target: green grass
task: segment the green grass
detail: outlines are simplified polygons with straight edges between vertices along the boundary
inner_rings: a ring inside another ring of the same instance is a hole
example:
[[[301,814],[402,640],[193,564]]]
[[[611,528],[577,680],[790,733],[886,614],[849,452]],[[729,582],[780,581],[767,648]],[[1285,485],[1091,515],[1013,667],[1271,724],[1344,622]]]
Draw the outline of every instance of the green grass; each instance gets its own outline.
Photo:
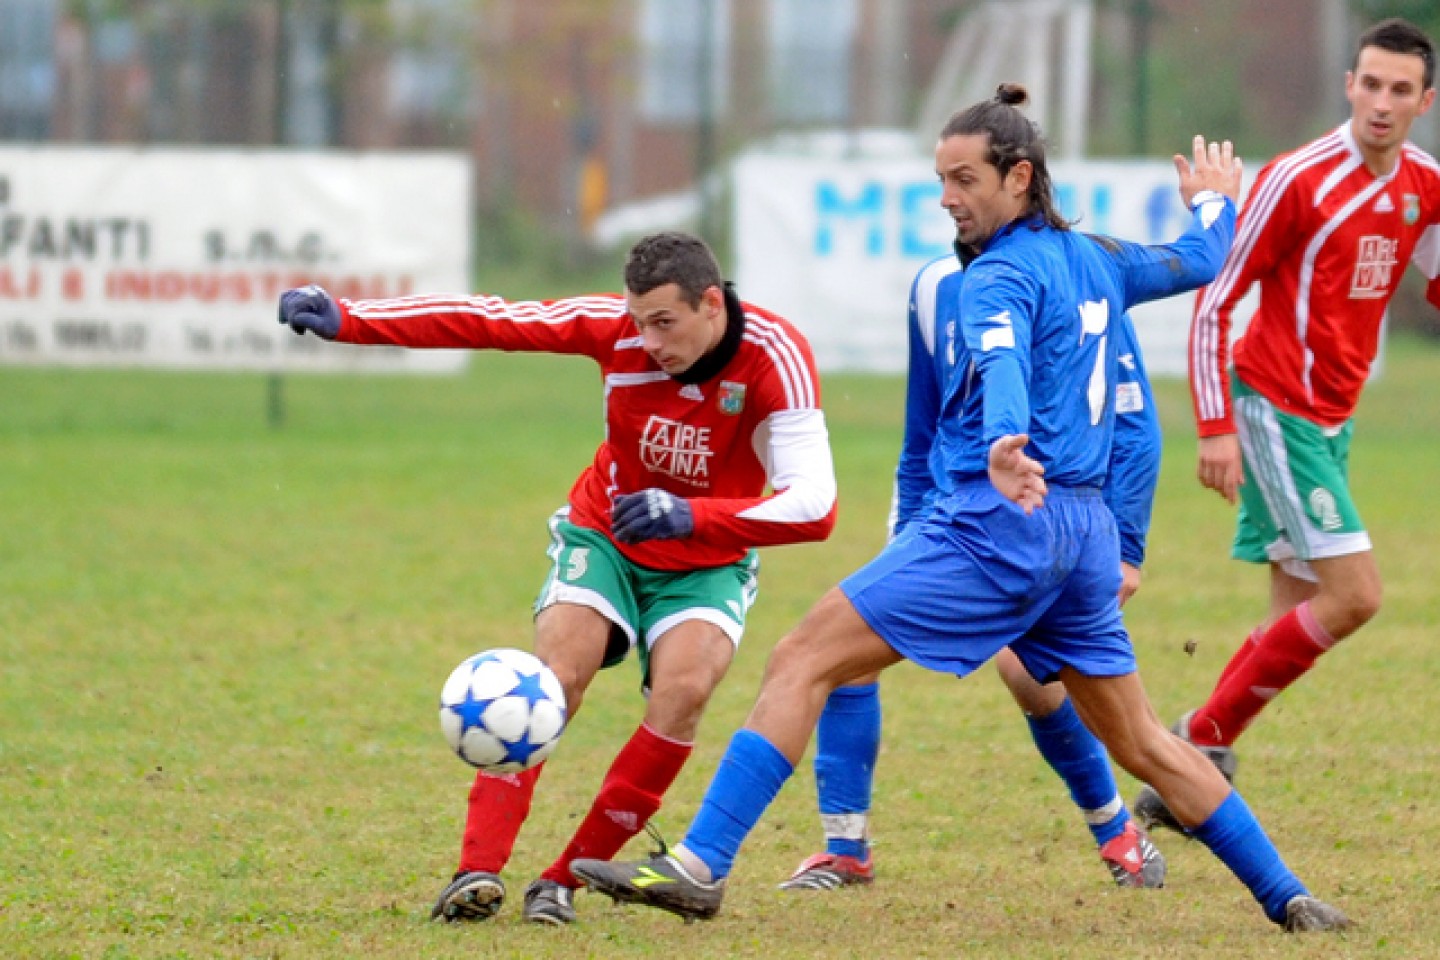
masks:
[[[1172,886],[1154,895],[1112,890],[1068,798],[1030,746],[1023,722],[990,671],[962,682],[903,666],[886,676],[887,729],[874,815],[881,879],[871,890],[783,897],[773,885],[820,842],[808,769],[796,776],[745,848],[721,918],[699,926],[581,896],[582,925],[558,932],[519,923],[518,894],[561,848],[642,708],[630,667],[602,674],[545,777],[509,871],[512,902],[492,924],[456,929],[426,923],[428,906],[454,867],[469,772],[444,749],[432,711],[439,684],[458,660],[482,647],[529,644],[529,604],[546,570],[544,523],[599,440],[599,381],[591,364],[559,358],[479,355],[462,378],[292,377],[285,381],[286,424],[269,428],[263,377],[111,371],[0,370],[0,956],[88,958],[805,957],[1426,956],[1440,939],[1434,852],[1440,848],[1440,812],[1432,799],[1440,726],[1434,708],[1438,520],[1429,484],[1440,472],[1440,404],[1432,394],[1440,349],[1411,340],[1392,345],[1387,372],[1362,405],[1352,470],[1388,589],[1382,616],[1274,705],[1242,745],[1241,784],[1290,864],[1362,923],[1348,938],[1286,938],[1264,922],[1248,895],[1201,847],[1164,834]],[[1264,574],[1226,560],[1232,511],[1193,481],[1194,446],[1183,384],[1160,384],[1168,447],[1145,586],[1128,613],[1145,677],[1162,717],[1196,703],[1264,607]],[[707,715],[695,756],[657,820],[675,838],[689,820],[730,731],[743,720],[770,645],[826,589],[880,547],[904,394],[899,379],[832,376],[825,383],[842,489],[842,520],[830,543],[766,551],[760,601],[735,666]]]

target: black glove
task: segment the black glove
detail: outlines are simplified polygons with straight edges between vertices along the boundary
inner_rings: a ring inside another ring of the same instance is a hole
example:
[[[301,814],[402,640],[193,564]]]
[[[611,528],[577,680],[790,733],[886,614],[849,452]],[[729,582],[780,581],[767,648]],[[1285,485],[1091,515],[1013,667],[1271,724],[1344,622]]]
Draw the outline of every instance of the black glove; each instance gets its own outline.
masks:
[[[693,511],[688,501],[657,488],[652,488],[615,498],[612,510],[612,533],[619,542],[630,544],[659,539],[683,539],[690,536],[694,529]]]
[[[341,322],[339,307],[331,296],[320,286],[312,284],[304,287],[287,290],[280,296],[278,322],[290,326],[298,335],[311,331],[326,340],[333,340],[339,333]]]

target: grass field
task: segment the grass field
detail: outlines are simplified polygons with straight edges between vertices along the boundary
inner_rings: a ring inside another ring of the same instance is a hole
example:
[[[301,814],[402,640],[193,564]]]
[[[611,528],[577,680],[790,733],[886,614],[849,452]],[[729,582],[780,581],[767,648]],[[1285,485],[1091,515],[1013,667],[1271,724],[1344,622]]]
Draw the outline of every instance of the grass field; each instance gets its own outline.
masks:
[[[1113,889],[1061,787],[1034,753],[1019,715],[990,671],[961,682],[902,666],[886,676],[886,734],[874,818],[881,878],[870,890],[782,896],[773,885],[820,843],[808,766],[800,771],[745,848],[721,918],[699,926],[581,896],[581,925],[557,931],[520,923],[519,892],[559,851],[642,708],[628,667],[602,675],[546,775],[508,874],[512,901],[494,923],[464,929],[428,924],[427,909],[454,867],[470,772],[444,749],[432,707],[451,666],[481,647],[528,644],[529,603],[546,570],[544,523],[599,440],[599,381],[591,364],[567,359],[479,355],[463,378],[289,378],[284,428],[269,428],[260,376],[0,370],[0,956],[34,958],[812,957],[1423,957],[1440,950],[1440,810],[1435,801],[1440,715],[1434,708],[1440,525],[1431,486],[1440,472],[1440,348],[1404,340],[1361,409],[1352,470],[1389,592],[1381,617],[1274,705],[1241,745],[1240,785],[1294,868],[1361,923],[1348,937],[1288,938],[1266,923],[1246,892],[1197,844],[1158,836],[1170,862],[1170,887],[1148,894]],[[1263,573],[1226,560],[1232,511],[1193,481],[1194,446],[1183,384],[1160,384],[1169,437],[1145,586],[1128,613],[1148,687],[1166,719],[1197,703],[1263,608]],[[769,551],[748,639],[705,721],[696,755],[656,821],[677,840],[730,734],[747,712],[769,646],[829,586],[879,548],[902,410],[899,379],[832,376],[825,383],[842,489],[842,520],[830,543]]]

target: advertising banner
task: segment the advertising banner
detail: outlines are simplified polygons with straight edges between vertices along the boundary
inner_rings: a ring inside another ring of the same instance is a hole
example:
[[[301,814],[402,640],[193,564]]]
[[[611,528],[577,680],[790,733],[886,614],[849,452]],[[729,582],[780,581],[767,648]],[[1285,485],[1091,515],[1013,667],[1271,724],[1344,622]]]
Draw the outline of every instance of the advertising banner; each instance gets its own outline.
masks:
[[[276,323],[278,295],[289,287],[318,282],[337,297],[366,298],[469,290],[471,183],[468,160],[461,154],[262,150],[85,148],[0,146],[0,363],[68,366],[103,365],[266,370],[453,372],[464,366],[464,353],[336,345],[296,335]]]

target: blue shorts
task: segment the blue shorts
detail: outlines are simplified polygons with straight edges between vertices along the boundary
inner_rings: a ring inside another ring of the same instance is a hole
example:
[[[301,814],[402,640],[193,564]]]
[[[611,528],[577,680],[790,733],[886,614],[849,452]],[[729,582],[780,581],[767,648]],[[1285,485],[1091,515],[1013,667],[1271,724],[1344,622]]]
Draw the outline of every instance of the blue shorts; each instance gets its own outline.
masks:
[[[1120,558],[1115,523],[1098,490],[1051,488],[1044,505],[1027,517],[1020,508],[1002,497],[987,480],[962,485],[909,526],[868,564],[839,585],[866,623],[902,656],[929,669],[965,676],[1009,645],[1035,679],[1048,683],[1067,665],[1087,676],[1118,676],[1136,671],[1134,653],[1119,612]]]

